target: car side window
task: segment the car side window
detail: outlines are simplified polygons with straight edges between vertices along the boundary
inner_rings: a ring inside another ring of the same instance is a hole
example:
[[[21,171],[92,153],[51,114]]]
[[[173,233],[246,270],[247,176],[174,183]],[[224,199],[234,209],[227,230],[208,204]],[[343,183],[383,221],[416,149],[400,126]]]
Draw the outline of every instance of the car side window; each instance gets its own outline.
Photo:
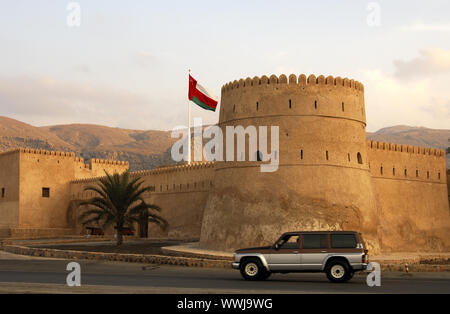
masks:
[[[357,244],[354,234],[332,234],[331,237],[331,247],[334,248],[355,248]]]
[[[327,248],[328,246],[327,235],[325,234],[304,234],[303,237],[303,243],[302,248],[305,249],[318,249]]]
[[[296,235],[292,235],[283,239],[282,243],[280,243],[280,248],[285,249],[297,249],[299,248],[300,240],[300,236]]]

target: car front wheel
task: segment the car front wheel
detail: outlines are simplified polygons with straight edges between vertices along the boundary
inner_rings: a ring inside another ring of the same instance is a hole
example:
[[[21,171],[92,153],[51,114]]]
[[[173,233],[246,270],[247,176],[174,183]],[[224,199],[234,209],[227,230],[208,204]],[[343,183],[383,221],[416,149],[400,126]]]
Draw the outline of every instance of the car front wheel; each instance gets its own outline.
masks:
[[[247,259],[241,264],[240,269],[241,274],[245,280],[259,280],[267,278],[266,271],[261,263],[258,259],[252,259]]]
[[[342,261],[333,261],[327,266],[326,273],[326,274],[328,278],[331,282],[344,282],[348,281],[351,277],[350,275],[350,271],[349,267],[347,263]]]

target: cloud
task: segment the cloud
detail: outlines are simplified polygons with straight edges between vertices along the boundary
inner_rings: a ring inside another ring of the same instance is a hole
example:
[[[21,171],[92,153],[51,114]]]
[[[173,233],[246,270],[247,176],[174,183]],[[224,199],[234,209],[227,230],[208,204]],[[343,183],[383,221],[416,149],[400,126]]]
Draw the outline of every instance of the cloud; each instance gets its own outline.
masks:
[[[405,31],[421,32],[426,31],[435,31],[446,32],[450,32],[450,24],[427,24],[420,22],[416,22],[418,23],[412,23],[414,24],[400,26],[400,30]]]
[[[432,96],[428,104],[429,105],[425,105],[420,108],[421,109],[425,112],[426,112],[435,119],[440,120],[442,117],[447,118],[449,124],[446,128],[450,128],[450,100],[449,98],[441,97],[434,97]]]
[[[146,129],[166,129],[168,124],[174,118],[166,109],[162,111],[158,97],[152,98],[132,92],[99,86],[64,81],[46,77],[16,77],[14,78],[0,78],[0,115],[5,115],[35,125],[47,125],[71,123],[92,123],[120,127]]]
[[[146,52],[140,51],[133,56],[133,62],[140,68],[147,70],[159,64],[158,59],[158,58],[151,54]]]
[[[84,64],[81,64],[76,66],[75,65],[74,70],[77,72],[85,74],[91,74],[91,72],[92,72],[90,67],[89,66]]]
[[[441,73],[450,72],[450,50],[446,50],[437,48],[431,48],[420,51],[420,56],[409,61],[395,60],[393,62],[396,69],[395,72],[395,76],[398,78],[404,78],[408,79],[413,77],[422,76],[429,76],[435,74]]]
[[[375,131],[384,127],[396,125],[403,125],[420,126],[438,129],[448,129],[450,125],[450,95],[448,91],[447,83],[450,79],[449,75],[445,75],[446,79],[440,80],[434,80],[428,77],[419,77],[409,80],[401,80],[394,76],[389,75],[380,70],[364,70],[360,76],[365,88],[365,98],[367,117],[367,126],[369,131]]]

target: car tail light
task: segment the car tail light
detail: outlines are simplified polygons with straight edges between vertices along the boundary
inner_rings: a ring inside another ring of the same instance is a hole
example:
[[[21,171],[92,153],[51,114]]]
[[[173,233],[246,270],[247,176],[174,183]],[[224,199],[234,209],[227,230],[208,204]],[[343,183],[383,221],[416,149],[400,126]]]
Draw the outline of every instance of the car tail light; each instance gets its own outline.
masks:
[[[362,255],[362,263],[368,263],[368,256],[366,253]]]

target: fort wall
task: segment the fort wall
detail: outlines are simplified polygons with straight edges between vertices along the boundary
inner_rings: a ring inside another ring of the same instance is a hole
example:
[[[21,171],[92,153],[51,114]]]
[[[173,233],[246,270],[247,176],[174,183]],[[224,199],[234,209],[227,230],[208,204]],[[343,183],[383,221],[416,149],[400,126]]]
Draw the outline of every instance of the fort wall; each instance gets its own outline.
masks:
[[[10,236],[10,228],[18,226],[19,214],[19,150],[14,151],[0,153],[0,228],[0,237],[6,237]]]
[[[379,232],[380,244],[384,251],[414,251],[418,250],[441,251],[450,249],[450,214],[447,193],[447,183],[445,151],[436,149],[373,141],[368,141],[367,145],[370,164],[370,169],[380,207]]]
[[[447,169],[447,183],[448,195],[448,199],[450,205],[450,169]]]
[[[152,189],[143,196],[146,202],[157,205],[163,209],[160,215],[168,221],[169,227],[164,231],[153,224],[149,224],[149,237],[166,237],[180,239],[199,239],[203,214],[204,206],[210,190],[212,186],[213,163],[202,162],[189,165],[182,165],[159,168],[152,170],[132,172],[131,177],[141,177],[144,183],[143,186],[148,186]],[[71,196],[74,203],[83,200],[88,199],[94,196],[94,192],[84,191],[87,186],[98,184],[98,178],[93,179],[83,179],[73,181],[71,185]],[[83,233],[82,229],[81,222],[79,221],[77,233]],[[79,212],[84,209],[78,209]],[[112,229],[107,231],[111,233]]]
[[[5,162],[6,167],[1,167],[2,172],[6,171],[5,176],[11,176],[7,181],[15,187],[6,191],[13,201],[3,205],[5,212],[9,212],[8,219],[2,220],[10,229],[10,235],[14,237],[68,235],[73,234],[76,222],[75,213],[70,206],[70,181],[79,178],[97,176],[103,173],[103,168],[110,170],[121,171],[128,169],[128,163],[114,161],[110,162],[95,160],[86,165],[83,159],[76,157],[74,153],[27,149],[20,149],[0,155],[0,160]]]

